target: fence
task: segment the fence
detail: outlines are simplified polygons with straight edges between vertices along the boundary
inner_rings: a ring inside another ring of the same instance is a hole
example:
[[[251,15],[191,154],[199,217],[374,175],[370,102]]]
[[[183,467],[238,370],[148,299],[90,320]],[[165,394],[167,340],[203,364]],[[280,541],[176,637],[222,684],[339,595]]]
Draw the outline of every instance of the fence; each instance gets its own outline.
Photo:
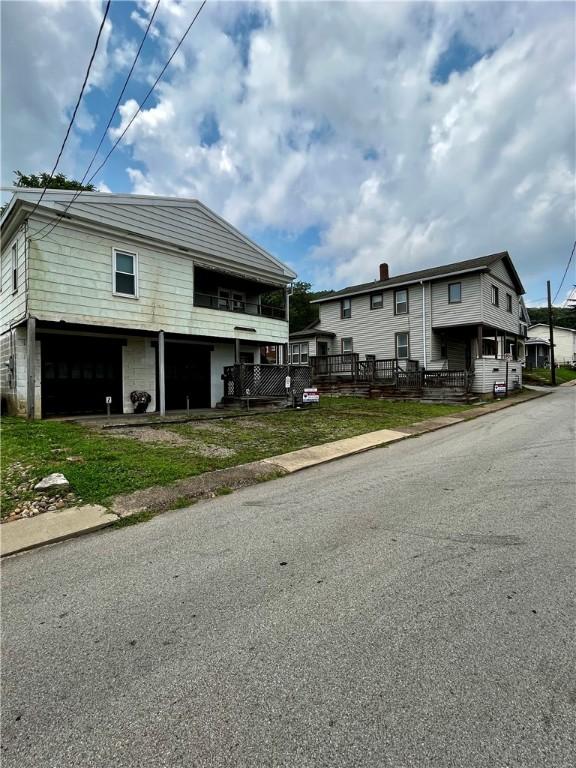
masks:
[[[311,386],[311,372],[309,366],[295,365],[248,364],[236,364],[224,367],[222,378],[224,382],[224,398],[277,398],[286,396],[286,377],[289,376],[291,380],[291,390],[297,397],[301,396],[304,389]]]

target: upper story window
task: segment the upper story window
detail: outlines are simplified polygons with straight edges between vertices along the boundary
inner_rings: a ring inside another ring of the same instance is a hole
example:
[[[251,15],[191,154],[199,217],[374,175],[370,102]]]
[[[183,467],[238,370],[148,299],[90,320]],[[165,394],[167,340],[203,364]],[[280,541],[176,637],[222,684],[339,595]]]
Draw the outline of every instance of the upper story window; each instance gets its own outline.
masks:
[[[345,298],[341,300],[341,318],[351,318],[351,298]]]
[[[448,285],[448,301],[452,304],[457,303],[461,303],[462,297],[461,282],[456,282]]]
[[[11,269],[12,279],[12,290],[14,293],[18,291],[18,254],[17,243],[12,244],[12,265]]]
[[[138,298],[138,257],[136,253],[121,250],[113,249],[113,276],[114,294],[126,297]]]
[[[499,306],[499,288],[493,285],[491,287],[491,303],[495,306]]]
[[[409,312],[408,299],[408,291],[405,289],[399,289],[394,292],[395,306],[395,315],[403,314],[407,314]]]
[[[379,309],[383,307],[383,296],[382,292],[377,294],[372,294],[370,297],[370,309],[372,310]]]
[[[353,352],[353,341],[352,337],[346,337],[341,339],[341,348],[342,354],[349,354]]]
[[[409,359],[409,333],[401,332],[395,334],[396,344],[396,357],[399,359]]]
[[[508,312],[512,314],[513,309],[512,308],[512,295],[508,293],[506,295],[506,307]]]
[[[246,297],[245,294],[227,289],[219,288],[218,291],[218,308],[223,310],[239,312],[245,312]]]

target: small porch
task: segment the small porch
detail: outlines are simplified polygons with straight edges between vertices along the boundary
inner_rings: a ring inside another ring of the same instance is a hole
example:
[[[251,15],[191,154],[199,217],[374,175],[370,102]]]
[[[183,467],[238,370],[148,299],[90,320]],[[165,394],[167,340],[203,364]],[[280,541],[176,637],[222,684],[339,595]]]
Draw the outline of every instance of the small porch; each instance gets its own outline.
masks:
[[[224,383],[224,393],[221,404],[227,406],[253,403],[261,405],[292,399],[301,400],[304,389],[311,386],[311,370],[308,365],[274,364],[256,364],[236,363],[225,367],[221,378]]]

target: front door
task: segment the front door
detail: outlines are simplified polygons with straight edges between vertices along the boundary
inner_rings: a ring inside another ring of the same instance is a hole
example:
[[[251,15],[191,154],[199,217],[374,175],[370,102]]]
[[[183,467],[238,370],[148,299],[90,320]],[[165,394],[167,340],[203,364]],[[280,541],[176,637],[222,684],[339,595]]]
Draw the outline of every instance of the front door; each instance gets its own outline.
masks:
[[[210,383],[210,347],[206,346],[182,343],[171,343],[167,341],[165,347],[165,394],[167,410],[184,410],[187,406],[187,397],[190,408],[211,408]]]
[[[328,354],[328,343],[325,341],[318,341],[317,344],[317,355],[320,356],[327,356]]]

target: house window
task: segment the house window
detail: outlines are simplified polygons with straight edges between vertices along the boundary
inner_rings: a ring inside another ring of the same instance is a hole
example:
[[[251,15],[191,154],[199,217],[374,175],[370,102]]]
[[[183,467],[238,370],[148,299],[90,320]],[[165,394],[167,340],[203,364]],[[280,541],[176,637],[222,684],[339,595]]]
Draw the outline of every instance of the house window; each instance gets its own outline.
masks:
[[[379,309],[383,307],[383,293],[373,294],[370,297],[370,309],[372,310]]]
[[[245,312],[245,294],[243,293],[233,291],[226,289],[218,288],[218,308],[222,310],[238,312]]]
[[[396,315],[408,313],[408,291],[404,289],[395,291],[394,295],[395,299],[395,313]]]
[[[351,318],[351,298],[346,298],[341,300],[341,318]]]
[[[138,294],[138,275],[137,254],[114,249],[113,253],[114,283],[114,293],[121,296],[137,298]]]
[[[499,306],[499,290],[497,286],[492,285],[491,290],[491,303],[495,306]]]
[[[342,354],[349,354],[353,352],[353,341],[352,337],[346,337],[341,339],[341,348]]]
[[[512,314],[512,295],[508,293],[506,295],[506,301],[507,311]]]
[[[448,300],[450,304],[461,303],[461,281],[456,283],[452,283],[448,285]]]
[[[399,359],[405,359],[409,358],[409,333],[405,332],[396,333],[396,357]]]
[[[376,355],[372,354],[366,354],[365,357],[366,361],[375,361],[376,359]]]
[[[17,245],[15,242],[12,246],[12,288],[13,292],[18,292],[18,258]]]
[[[291,363],[295,365],[301,364],[302,365],[308,365],[309,359],[309,342],[304,342],[302,343],[296,343],[291,345]]]

